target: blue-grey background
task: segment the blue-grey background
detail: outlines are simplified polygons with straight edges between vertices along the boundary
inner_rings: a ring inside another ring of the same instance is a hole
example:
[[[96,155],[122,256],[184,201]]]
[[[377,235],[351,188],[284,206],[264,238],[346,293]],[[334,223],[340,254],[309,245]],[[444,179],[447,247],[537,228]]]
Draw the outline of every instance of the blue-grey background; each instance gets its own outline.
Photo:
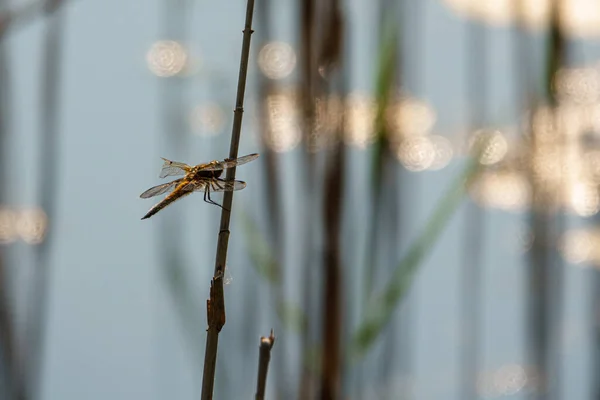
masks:
[[[199,195],[189,197],[149,220],[139,221],[153,202],[139,199],[140,192],[157,183],[161,156],[194,164],[227,157],[245,8],[245,1],[76,0],[64,4],[64,47],[61,67],[58,208],[50,223],[53,239],[42,391],[42,399],[190,399],[199,397],[205,336],[205,304],[214,262],[220,210],[202,202]],[[411,292],[399,311],[396,333],[410,336],[409,377],[413,399],[458,399],[460,326],[459,311],[459,273],[464,241],[464,210],[460,208],[417,273]],[[260,221],[264,212],[260,159],[237,170],[238,177],[250,183],[244,191],[236,193],[228,261],[233,280],[226,288],[228,319],[221,336],[215,398],[239,399],[253,396],[259,338],[279,323],[269,303],[269,286],[248,263],[241,218],[243,209]],[[507,365],[524,363],[524,256],[511,239],[527,223],[526,214],[486,209],[481,321],[482,371],[491,373]],[[405,38],[408,54],[415,52],[406,69],[410,94],[428,102],[438,113],[434,132],[455,139],[468,122],[465,61],[467,27],[464,19],[438,0],[420,0],[422,23],[415,26],[418,43]],[[7,206],[36,206],[39,163],[41,49],[46,20],[40,17],[9,32],[5,38],[9,53],[12,104]],[[186,7],[185,43],[200,65],[183,83],[184,103],[189,109],[207,99],[221,104],[228,118],[220,135],[208,137],[186,132],[180,147],[168,145],[162,122],[166,83],[147,69],[146,54],[153,42],[176,35],[165,21],[166,7]],[[591,269],[566,266],[564,278],[565,294],[560,349],[564,399],[590,399],[591,339],[589,301]],[[180,237],[188,280],[196,304],[200,329],[191,336],[178,316],[157,255],[160,219],[184,215]],[[373,91],[379,17],[375,2],[348,0],[344,9],[349,27],[347,43],[351,48],[351,89],[367,93]],[[512,72],[511,26],[488,27],[489,96],[485,119],[493,124],[512,125],[517,114]],[[286,282],[290,300],[300,301],[300,291],[292,285],[303,265],[296,258],[301,237],[299,205],[306,197],[294,168],[301,162],[300,147],[279,157],[286,217]],[[402,220],[402,250],[408,246],[453,178],[460,172],[464,159],[457,158],[442,171],[413,173],[409,179],[413,191],[402,206],[411,212],[408,220]],[[359,243],[345,254],[345,268],[353,268],[364,260],[364,228],[369,217],[365,203],[369,201],[368,150],[352,149],[348,151],[348,190],[353,221],[345,239]],[[8,246],[12,284],[10,295],[19,329],[26,325],[27,284],[35,269],[30,245],[16,243]],[[367,368],[355,398],[399,398],[406,368],[402,354],[383,378]],[[258,40],[253,42],[240,155],[260,151],[255,120]],[[271,3],[272,40],[287,41],[297,50],[297,2],[281,0]],[[288,367],[275,373],[268,386],[274,394],[275,378],[294,388],[298,385],[299,354],[297,333],[278,330],[274,352],[287,352]],[[593,62],[598,56],[597,43],[590,39],[571,42],[573,64]],[[365,360],[374,366],[385,350],[379,342]],[[541,60],[544,33],[536,33],[533,39]],[[508,398],[525,398],[522,391]],[[569,224],[582,224],[571,217]],[[408,330],[400,321],[410,321]]]

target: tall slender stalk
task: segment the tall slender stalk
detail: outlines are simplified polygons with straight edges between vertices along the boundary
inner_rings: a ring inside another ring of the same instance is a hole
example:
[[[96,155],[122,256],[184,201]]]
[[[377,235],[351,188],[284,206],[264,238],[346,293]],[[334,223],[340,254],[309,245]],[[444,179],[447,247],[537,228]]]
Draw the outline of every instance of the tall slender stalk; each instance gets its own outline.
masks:
[[[532,174],[533,200],[530,221],[534,239],[530,253],[527,280],[528,289],[527,326],[529,361],[536,369],[537,385],[530,398],[542,400],[560,397],[560,364],[556,361],[559,356],[561,307],[563,292],[561,279],[562,269],[554,243],[562,224],[560,205],[560,193],[562,184],[550,191]],[[559,3],[555,0],[552,3],[546,70],[543,92],[546,101],[552,108],[553,118],[557,119],[556,106],[556,99],[553,92],[554,77],[564,61],[565,39],[560,27]],[[563,154],[564,134],[559,131],[556,144],[559,148],[559,158]],[[532,148],[536,151],[540,134],[534,129],[532,133]]]
[[[274,261],[271,265],[274,278],[269,295],[272,300],[276,305],[277,312],[283,319],[286,312],[283,308],[284,297],[285,268],[282,269],[285,251],[285,238],[284,219],[280,186],[280,174],[278,166],[278,156],[269,142],[273,130],[271,111],[268,102],[268,98],[274,91],[276,86],[273,80],[268,78],[263,74],[259,72],[258,81],[258,90],[260,109],[260,116],[259,120],[262,144],[262,160],[264,180],[269,183],[264,186],[266,200],[264,204],[268,227],[268,241],[273,251]],[[261,26],[258,49],[260,49],[271,40],[271,19],[269,13],[271,6],[271,0],[260,0],[257,5],[256,15]],[[278,378],[287,376],[288,362],[288,352],[281,351],[276,353],[273,361],[272,378],[277,385],[277,396],[285,396],[290,387],[286,387],[284,380]]]
[[[467,201],[466,206],[463,257],[461,269],[461,358],[460,374],[461,382],[461,398],[465,400],[474,400],[478,398],[477,381],[479,372],[480,354],[479,350],[480,344],[480,315],[483,250],[485,227],[485,213],[480,207],[471,202]],[[486,70],[488,66],[486,50],[487,48],[486,27],[475,21],[470,21],[467,34],[467,89],[469,97],[470,121],[470,133],[483,126],[487,102],[487,81]]]
[[[314,34],[316,15],[315,0],[298,0],[300,10],[299,15],[300,42],[299,47],[299,74],[300,86],[299,90],[301,113],[301,126],[305,143],[304,161],[306,168],[304,182],[304,199],[301,211],[308,217],[303,220],[304,229],[302,243],[304,250],[302,288],[303,307],[307,315],[313,315],[314,309],[314,296],[312,292],[314,285],[313,275],[314,267],[313,262],[315,225],[313,219],[316,201],[311,192],[316,186],[314,155],[310,152],[311,136],[315,111],[314,102],[314,77],[315,73],[314,50]],[[298,398],[314,398],[314,372],[308,367],[311,363],[309,350],[314,333],[315,324],[312,319],[308,317],[306,328],[301,337],[301,346],[302,358],[300,362],[301,376],[298,391]]]
[[[17,342],[14,333],[14,324],[11,318],[10,305],[7,293],[9,282],[7,275],[6,263],[4,258],[0,258],[0,351],[2,357],[0,360],[0,370],[2,373],[0,376],[0,398],[12,400],[24,400],[27,398],[26,389],[23,373],[23,367]],[[1,252],[0,257],[4,256],[4,252]]]
[[[48,216],[49,226],[44,242],[38,245],[35,252],[36,266],[31,293],[31,309],[28,315],[30,322],[29,327],[27,367],[27,378],[31,393],[31,397],[35,399],[40,397],[45,350],[44,342],[47,326],[51,268],[51,251],[54,238],[53,234],[57,208],[56,203],[58,188],[58,168],[60,136],[59,117],[62,51],[63,47],[63,29],[64,23],[62,6],[63,0],[48,0],[45,4],[45,12],[47,16],[47,27],[43,42],[43,61],[41,65],[41,84],[40,153],[40,185],[39,198],[40,206]]]
[[[0,382],[0,397],[9,399],[22,400],[26,399],[25,384],[23,377],[23,366],[21,354],[15,335],[15,328],[14,321],[11,317],[11,306],[8,294],[10,282],[8,274],[8,260],[6,247],[0,245]],[[8,140],[10,132],[11,98],[11,89],[9,67],[9,54],[8,47],[0,34],[0,208],[6,204],[8,160]],[[0,0],[0,9],[8,5],[8,0]]]
[[[226,321],[223,282],[225,272],[229,237],[229,229],[233,198],[233,192],[225,192],[223,202],[220,226],[218,237],[214,274],[211,282],[210,297],[207,303],[207,315],[208,325],[201,399],[205,400],[212,399],[213,393],[219,334]],[[237,158],[242,124],[244,98],[252,30],[252,22],[254,7],[254,0],[248,0],[247,5],[239,75],[229,158],[233,159]],[[235,177],[236,168],[229,168],[226,174],[226,180],[231,182]]]
[[[321,338],[322,342],[320,398],[324,400],[340,398],[342,366],[341,351],[343,311],[343,285],[341,245],[341,223],[343,212],[343,194],[345,165],[344,160],[345,151],[343,139],[344,124],[342,120],[332,133],[337,136],[336,145],[331,149],[326,167],[323,200],[323,223],[324,235],[323,272],[321,328]],[[340,99],[347,94],[347,82],[343,60],[343,38],[345,34],[345,25],[339,0],[330,0],[320,4],[320,19],[324,28],[321,38],[317,61],[319,66],[327,69],[327,80],[320,81],[319,95],[327,99],[336,83],[342,86],[339,91]]]
[[[326,400],[339,398],[341,371],[341,345],[340,341],[342,321],[342,282],[340,238],[342,207],[344,157],[344,144],[340,141],[331,158],[329,170],[326,176],[323,215],[324,213],[325,242],[323,272],[323,306],[322,321],[323,353],[322,360],[321,399]]]
[[[260,341],[259,354],[259,359],[257,381],[257,388],[255,396],[255,400],[264,400],[265,397],[268,368],[271,356],[271,350],[275,342],[275,337],[272,329],[269,337],[261,337]]]

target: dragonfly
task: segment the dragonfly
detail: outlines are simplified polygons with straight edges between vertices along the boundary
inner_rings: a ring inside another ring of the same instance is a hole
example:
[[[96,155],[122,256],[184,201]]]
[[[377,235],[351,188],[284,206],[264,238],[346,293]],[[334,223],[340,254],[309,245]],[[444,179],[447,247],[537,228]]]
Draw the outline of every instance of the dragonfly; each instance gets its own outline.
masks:
[[[142,219],[149,218],[176,201],[194,192],[204,192],[204,201],[211,204],[218,206],[224,209],[221,205],[213,201],[210,196],[210,192],[225,192],[241,190],[246,187],[246,183],[238,180],[227,181],[220,177],[225,169],[239,166],[245,164],[258,158],[259,154],[255,153],[233,159],[226,159],[222,161],[213,161],[203,164],[191,166],[184,163],[173,161],[161,157],[164,161],[159,177],[164,178],[171,176],[177,176],[184,175],[183,177],[167,183],[155,186],[147,190],[140,195],[141,198],[149,198],[172,191],[163,200],[152,207]]]

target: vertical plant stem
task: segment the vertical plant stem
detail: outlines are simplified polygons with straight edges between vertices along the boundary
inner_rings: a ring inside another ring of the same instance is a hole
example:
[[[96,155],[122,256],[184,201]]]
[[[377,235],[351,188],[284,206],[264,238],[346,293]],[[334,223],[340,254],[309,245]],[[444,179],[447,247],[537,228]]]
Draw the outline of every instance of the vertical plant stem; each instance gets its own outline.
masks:
[[[15,328],[11,313],[11,306],[9,296],[9,285],[7,247],[0,244],[0,372],[0,397],[9,399],[22,400],[26,399],[25,384],[23,377],[23,368],[21,355],[15,335]],[[11,129],[10,117],[11,113],[11,89],[9,67],[9,50],[5,40],[0,36],[0,208],[6,206],[6,197],[8,181],[7,177],[8,165],[8,140]],[[8,0],[0,0],[0,8],[4,9],[8,4]],[[0,26],[0,35],[3,28]],[[2,21],[0,16],[0,25],[2,25]]]
[[[56,204],[58,184],[58,168],[60,136],[59,114],[61,74],[60,68],[62,59],[63,41],[63,19],[62,0],[48,0],[45,5],[45,12],[47,16],[47,27],[43,42],[43,54],[41,87],[40,150],[40,187],[39,198],[40,206],[47,215],[48,221],[48,231],[44,240],[36,249],[35,254],[36,258],[33,286],[31,290],[31,309],[28,315],[30,320],[27,364],[27,378],[31,398],[35,399],[41,396],[45,349],[44,345],[47,323],[51,269],[51,250],[54,238],[53,234],[57,208]]]
[[[323,347],[321,361],[321,400],[337,399],[340,395],[342,369],[341,358],[343,281],[341,262],[341,221],[343,213],[344,157],[345,151],[343,139],[343,116],[342,121],[331,134],[337,135],[336,144],[330,153],[326,167],[325,185],[323,205],[324,239],[325,243],[323,263],[322,310],[321,332]],[[319,56],[319,65],[329,69],[327,80],[321,82],[319,92],[326,100],[332,90],[331,85],[341,79],[341,99],[346,95],[347,85],[342,54],[344,33],[344,21],[339,0],[330,0],[321,4],[321,19],[326,30],[321,35],[321,47],[318,52]],[[322,136],[325,132],[316,132]],[[326,113],[333,112],[328,109]]]
[[[547,330],[548,340],[548,354],[547,389],[550,395],[548,399],[562,399],[562,352],[564,324],[564,299],[566,279],[563,260],[558,251],[557,244],[557,238],[564,232],[566,224],[565,215],[562,209],[562,195],[569,184],[565,175],[564,171],[561,176],[558,190],[553,197],[557,210],[552,221],[553,226],[550,231],[549,244],[550,259],[546,305],[549,326]],[[561,126],[558,101],[555,91],[555,80],[559,70],[564,67],[568,59],[568,44],[561,23],[561,13],[562,8],[558,0],[552,0],[552,15],[548,56],[546,87],[546,99],[552,107],[556,126]],[[564,130],[558,130],[557,144],[559,148],[558,159],[559,165],[564,166],[568,147],[575,145]]]
[[[268,240],[271,247],[274,251],[273,273],[276,278],[269,294],[277,308],[280,309],[284,299],[285,268],[282,268],[284,259],[286,238],[285,240],[284,218],[282,206],[277,153],[273,149],[272,142],[273,138],[272,109],[269,99],[276,87],[273,80],[268,78],[264,74],[259,73],[258,86],[260,110],[261,114],[259,119],[263,153],[261,155],[264,175],[266,200],[264,209],[267,219],[269,236]],[[269,14],[271,7],[271,0],[260,0],[257,5],[257,16],[261,27],[259,39],[260,44],[259,49],[266,45],[271,38],[271,20]],[[274,367],[272,378],[276,383],[278,396],[284,396],[286,390],[290,390],[279,377],[285,377],[288,365],[287,351],[279,351],[273,361]]]
[[[7,293],[9,282],[7,275],[5,259],[0,258],[0,287],[2,290],[0,293],[0,354],[2,354],[0,361],[0,370],[2,374],[0,377],[0,398],[12,400],[25,400],[27,397],[26,388],[23,373],[23,368],[21,354],[19,351],[18,344],[14,335],[14,325],[11,318],[10,305]],[[0,257],[4,255],[3,252]]]
[[[340,143],[334,151],[326,178],[325,186],[324,217],[325,229],[324,272],[322,328],[323,345],[321,391],[321,400],[339,399],[341,371],[340,343],[341,333],[342,309],[341,305],[342,291],[340,236],[342,208],[344,153],[344,147],[340,139]]]
[[[303,222],[304,228],[302,244],[304,248],[304,257],[302,297],[304,301],[302,306],[308,315],[313,315],[314,305],[313,281],[314,261],[312,255],[314,251],[313,239],[314,231],[315,199],[311,192],[316,185],[316,179],[314,171],[314,156],[310,151],[310,144],[313,140],[309,137],[313,127],[314,109],[314,65],[313,58],[314,48],[315,0],[299,0],[300,18],[299,72],[300,86],[299,91],[302,114],[301,126],[305,143],[304,161],[306,169],[306,173],[304,181],[305,193],[302,212],[307,216]],[[314,398],[314,374],[309,367],[311,361],[309,351],[313,334],[314,321],[308,317],[306,327],[301,337],[301,346],[302,358],[300,366],[301,374],[298,398]]]
[[[272,80],[265,77],[263,73],[259,75],[259,97],[261,101],[261,137],[263,145],[263,154],[261,154],[263,160],[265,180],[269,183],[266,186],[266,196],[267,200],[265,204],[269,221],[269,232],[271,232],[270,240],[276,252],[277,261],[281,263],[281,246],[284,242],[282,236],[283,232],[282,225],[281,204],[279,193],[279,179],[277,165],[277,156],[268,139],[271,134],[271,119],[269,113],[269,106],[267,103],[267,97],[274,91],[274,85]],[[269,12],[270,0],[261,0],[257,6],[257,14],[261,19],[261,47],[270,40],[270,23]]]
[[[462,331],[461,340],[461,398],[465,400],[474,400],[479,397],[477,387],[480,357],[479,349],[480,343],[479,336],[481,295],[483,260],[483,249],[485,228],[484,211],[472,202],[466,201],[466,207],[463,257],[461,272],[461,327]],[[469,97],[470,119],[470,134],[477,129],[482,128],[485,122],[484,117],[487,111],[487,80],[486,69],[488,65],[486,52],[487,46],[486,32],[488,28],[475,21],[470,21],[468,26],[467,67],[467,89]]]
[[[560,194],[562,184],[550,191],[532,173],[533,198],[530,222],[534,239],[530,253],[530,262],[527,273],[528,296],[527,313],[527,334],[529,354],[529,361],[535,369],[538,384],[530,398],[538,400],[545,400],[559,396],[559,374],[560,368],[554,348],[560,345],[560,321],[562,297],[562,285],[560,277],[562,270],[554,244],[562,220],[557,214],[561,213]],[[556,0],[551,5],[551,19],[548,45],[546,77],[544,84],[544,96],[552,111],[552,116],[557,124],[556,101],[553,91],[553,82],[557,72],[563,62],[565,40],[559,25],[559,6]],[[559,158],[564,150],[564,133],[556,131],[556,144],[559,148]],[[533,129],[532,134],[532,151],[544,151],[539,148],[538,132]]]
[[[264,400],[265,396],[269,362],[271,358],[271,350],[275,342],[273,330],[272,329],[269,337],[261,337],[260,341],[259,354],[258,374],[257,379],[257,387],[256,391],[255,400]]]
[[[229,235],[230,216],[233,200],[233,192],[225,192],[223,202],[214,273],[211,283],[210,297],[207,303],[207,315],[208,325],[201,399],[205,400],[212,399],[213,394],[219,334],[226,320],[223,281],[226,265]],[[239,75],[229,158],[233,159],[237,158],[242,125],[243,107],[252,30],[252,22],[254,6],[254,0],[248,0],[246,14]],[[235,177],[235,168],[229,168],[226,174],[226,180],[231,182]]]

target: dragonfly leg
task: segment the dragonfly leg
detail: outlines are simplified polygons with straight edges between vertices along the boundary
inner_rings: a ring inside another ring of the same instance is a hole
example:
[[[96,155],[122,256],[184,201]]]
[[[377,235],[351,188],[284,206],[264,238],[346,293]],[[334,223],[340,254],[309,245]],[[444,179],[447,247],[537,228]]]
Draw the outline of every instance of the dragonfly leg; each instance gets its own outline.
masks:
[[[205,186],[204,195],[203,200],[208,203],[207,198],[208,190],[208,186]]]
[[[211,187],[219,189],[223,189],[223,187],[216,181],[211,181],[210,184]],[[214,204],[229,212],[230,210],[211,200],[210,199],[210,191],[208,195],[209,196],[209,200]]]
[[[204,201],[207,203],[212,204],[218,206],[222,208],[219,204],[213,201],[210,197],[210,186],[209,188],[210,183],[205,186],[204,195]]]
[[[209,185],[207,185],[205,186],[204,197],[204,201],[210,204],[216,205],[220,207],[221,207],[220,205],[215,202],[210,198],[210,194]]]

